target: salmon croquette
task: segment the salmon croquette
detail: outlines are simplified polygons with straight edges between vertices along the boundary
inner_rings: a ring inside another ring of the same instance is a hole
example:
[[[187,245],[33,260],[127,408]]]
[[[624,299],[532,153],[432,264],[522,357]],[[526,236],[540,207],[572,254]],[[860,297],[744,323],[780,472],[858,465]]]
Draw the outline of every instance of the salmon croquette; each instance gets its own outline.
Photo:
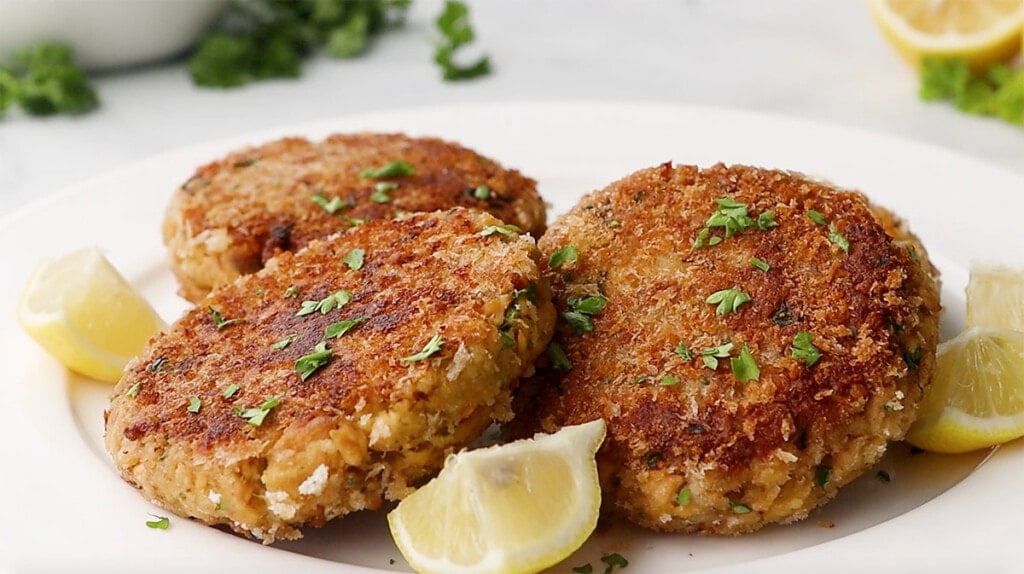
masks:
[[[540,241],[560,318],[546,366],[521,389],[513,429],[522,434],[605,418],[609,433],[598,456],[606,509],[653,530],[732,535],[801,519],[882,458],[889,441],[900,440],[909,428],[933,366],[940,310],[937,274],[919,243],[895,216],[870,204],[864,196],[795,174],[751,167],[718,165],[702,170],[692,166],[666,164],[642,170],[585,197],[558,220]]]
[[[380,507],[384,499],[399,500],[440,469],[446,456],[466,446],[494,422],[511,419],[511,388],[521,376],[529,375],[552,334],[555,318],[549,290],[539,272],[536,243],[485,212],[457,208],[396,220],[376,220],[273,259],[260,271],[218,288],[147,345],[147,349],[127,366],[106,414],[105,443],[121,475],[154,502],[179,515],[230,528],[266,542],[301,537],[300,526],[317,526],[349,512]]]
[[[365,221],[460,206],[486,211],[538,238],[545,230],[546,212],[533,180],[461,146],[433,138],[413,138],[398,134],[335,134],[318,143],[293,136],[235,152],[199,168],[174,194],[163,221],[163,238],[170,251],[172,269],[180,282],[180,295],[195,303],[214,287],[262,268],[271,257],[284,251],[295,251],[308,243]]]

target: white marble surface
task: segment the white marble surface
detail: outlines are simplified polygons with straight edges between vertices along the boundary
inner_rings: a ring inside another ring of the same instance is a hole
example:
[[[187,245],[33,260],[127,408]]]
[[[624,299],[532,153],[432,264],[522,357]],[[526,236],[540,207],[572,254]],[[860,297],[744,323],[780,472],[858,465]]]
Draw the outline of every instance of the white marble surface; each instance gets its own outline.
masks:
[[[441,1],[416,0],[405,29],[382,37],[363,58],[342,62],[320,58],[311,62],[300,79],[264,82],[226,91],[193,87],[182,60],[107,74],[95,78],[103,107],[82,117],[31,118],[12,112],[0,121],[0,214],[5,216],[74,183],[158,153],[240,133],[368,111],[477,102],[581,100],[691,104],[751,110],[849,126],[926,142],[982,159],[1024,175],[1024,130],[1004,123],[962,114],[948,105],[923,103],[917,97],[917,75],[896,56],[873,26],[863,0],[780,0],[768,3],[739,0],[511,0],[471,2],[472,17],[479,35],[478,46],[492,56],[496,73],[479,81],[443,83],[432,60],[433,17],[439,12]]]

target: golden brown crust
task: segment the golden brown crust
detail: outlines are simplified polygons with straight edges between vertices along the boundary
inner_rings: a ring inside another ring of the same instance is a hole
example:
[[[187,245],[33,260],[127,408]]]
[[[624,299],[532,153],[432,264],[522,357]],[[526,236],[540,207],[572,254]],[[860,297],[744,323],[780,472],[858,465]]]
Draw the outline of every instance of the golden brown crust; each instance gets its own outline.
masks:
[[[402,213],[431,211],[459,206],[483,210],[540,238],[545,228],[545,207],[531,179],[459,145],[432,138],[411,138],[401,134],[335,134],[318,143],[294,136],[237,151],[201,167],[176,192],[168,208],[163,227],[164,243],[169,246],[173,269],[181,284],[181,294],[195,303],[213,287],[259,269],[276,253],[296,250],[311,242],[352,226],[352,221],[391,218]],[[379,168],[397,159],[411,163],[415,174],[378,180],[359,176],[364,170]],[[318,194],[328,201],[335,198],[345,205],[332,214],[310,199]],[[395,182],[399,187],[382,194],[371,200],[379,181]],[[480,185],[490,190],[485,199],[476,198],[472,192]]]
[[[563,375],[551,369],[525,386],[516,426],[546,430],[603,417],[609,430],[600,458],[607,505],[639,524],[656,529],[731,534],[801,518],[880,458],[888,440],[901,439],[915,416],[915,406],[931,370],[938,329],[939,294],[923,249],[889,214],[880,222],[863,196],[788,173],[740,166],[717,165],[707,169],[666,164],[634,174],[584,198],[550,228],[539,244],[546,258],[569,244],[578,249],[578,260],[547,271],[559,312],[569,311],[567,299],[600,294],[608,299],[603,311],[592,317],[593,331],[578,334],[561,321],[555,335],[573,367]],[[701,248],[693,245],[723,197],[747,204],[754,226],[726,238],[721,227],[712,228]],[[714,293],[732,287],[750,295],[751,301],[722,316],[705,300]],[[790,355],[794,339],[800,331],[810,332],[822,358],[812,366]],[[731,360],[746,346],[761,370],[758,379],[742,382],[730,370]],[[734,347],[714,370],[704,364],[700,351],[730,342]],[[756,219],[770,210],[778,226],[758,229]],[[690,488],[691,502],[680,506],[674,499],[681,488]],[[826,487],[816,484],[816,473],[829,469]],[[810,220],[808,209],[823,214],[825,225]],[[837,232],[849,242],[848,254],[833,238]],[[690,360],[675,352],[680,343],[694,355]],[[750,263],[754,257],[771,266],[766,272]],[[736,513],[737,503],[750,508],[750,513]],[[914,244],[916,262],[906,247]]]
[[[540,276],[534,240],[524,235],[481,232],[501,223],[490,214],[457,208],[398,220],[377,220],[271,260],[265,269],[217,289],[160,335],[130,364],[115,390],[106,422],[106,444],[123,476],[151,499],[173,511],[212,524],[223,524],[266,541],[299,536],[298,525],[317,525],[353,510],[379,507],[384,498],[399,499],[441,467],[445,456],[476,438],[492,421],[510,419],[511,388],[520,376],[532,373],[532,363],[552,335],[554,313],[548,288]],[[365,318],[346,335],[326,340],[331,360],[303,380],[296,369],[298,359],[314,350],[332,323]],[[351,300],[340,308],[298,316],[305,301],[318,302],[343,289],[351,293]],[[257,427],[240,415],[272,397],[280,401]],[[444,338],[441,349],[424,360],[406,360],[422,349],[435,334]],[[363,266],[355,270],[342,261],[354,249],[365,250]],[[211,313],[215,309],[224,321],[236,321],[217,328]],[[192,397],[201,401],[198,413],[187,410]],[[289,336],[294,339],[282,349],[272,347]],[[238,391],[224,395],[230,384]]]

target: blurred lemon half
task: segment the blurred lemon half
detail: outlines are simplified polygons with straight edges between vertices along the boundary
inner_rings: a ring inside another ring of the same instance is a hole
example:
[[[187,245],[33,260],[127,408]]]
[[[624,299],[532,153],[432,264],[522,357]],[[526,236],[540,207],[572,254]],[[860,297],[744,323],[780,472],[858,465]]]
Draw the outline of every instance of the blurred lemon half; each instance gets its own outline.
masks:
[[[964,58],[972,68],[981,69],[993,63],[1009,59],[1022,47],[1021,33],[1024,26],[1024,0],[867,0],[873,18],[887,39],[908,62],[917,67],[923,57]]]
[[[556,433],[450,456],[439,476],[402,501],[388,516],[391,533],[402,554],[417,572],[442,573],[479,572],[523,573],[540,571],[563,560],[583,544],[596,526],[601,500],[595,455],[605,436],[605,422],[599,419],[585,424],[565,427]]]
[[[86,248],[53,260],[42,260],[30,277],[22,293],[17,310],[17,319],[26,332],[48,352],[73,371],[101,381],[116,382],[130,359],[141,352],[150,337],[165,326],[152,307],[132,287],[96,248]]]
[[[980,327],[991,329],[1024,330],[1024,269],[990,262],[971,262],[970,278],[966,291],[967,295],[966,322],[968,327]]]

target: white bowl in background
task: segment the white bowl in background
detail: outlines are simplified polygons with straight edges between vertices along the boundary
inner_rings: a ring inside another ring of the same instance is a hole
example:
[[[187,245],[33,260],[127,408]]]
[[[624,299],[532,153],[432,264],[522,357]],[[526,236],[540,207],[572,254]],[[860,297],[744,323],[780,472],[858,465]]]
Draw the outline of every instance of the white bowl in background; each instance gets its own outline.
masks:
[[[227,4],[227,0],[0,0],[0,63],[7,63],[16,51],[41,42],[62,42],[71,46],[77,63],[89,70],[111,69],[161,60],[182,54],[200,38]]]

